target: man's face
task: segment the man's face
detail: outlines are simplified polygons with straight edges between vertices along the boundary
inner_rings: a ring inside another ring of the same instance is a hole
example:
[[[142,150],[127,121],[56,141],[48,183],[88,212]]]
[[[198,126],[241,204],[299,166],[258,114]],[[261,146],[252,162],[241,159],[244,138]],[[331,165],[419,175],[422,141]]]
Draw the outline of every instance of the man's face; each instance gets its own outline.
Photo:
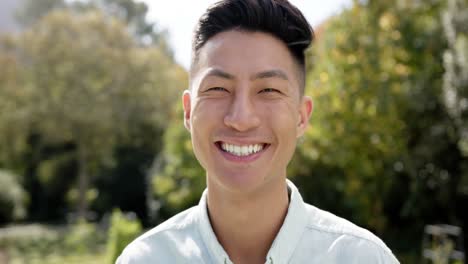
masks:
[[[268,34],[236,31],[227,31],[216,35],[207,42],[200,51],[197,70],[193,75],[191,90],[184,93],[183,100],[185,116],[185,125],[191,134],[194,151],[198,160],[207,173],[208,187],[237,192],[248,192],[260,189],[275,181],[284,181],[286,174],[286,168],[293,155],[297,138],[304,133],[312,108],[311,99],[300,95],[300,78],[297,66],[284,43]]]

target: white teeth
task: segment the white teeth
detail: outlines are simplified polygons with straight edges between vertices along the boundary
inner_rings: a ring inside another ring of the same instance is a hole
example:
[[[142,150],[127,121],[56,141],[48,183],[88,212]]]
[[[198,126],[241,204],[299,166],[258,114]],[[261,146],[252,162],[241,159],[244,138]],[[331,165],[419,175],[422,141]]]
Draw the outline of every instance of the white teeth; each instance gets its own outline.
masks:
[[[234,146],[234,153],[238,154],[239,156],[241,152],[241,147],[239,146]]]
[[[243,154],[244,153],[249,153],[249,147],[247,146],[242,146],[241,150]]]
[[[258,152],[262,150],[263,148],[263,144],[246,145],[242,146],[234,145],[222,142],[224,143],[221,144],[221,148],[225,151],[237,156],[247,156]]]

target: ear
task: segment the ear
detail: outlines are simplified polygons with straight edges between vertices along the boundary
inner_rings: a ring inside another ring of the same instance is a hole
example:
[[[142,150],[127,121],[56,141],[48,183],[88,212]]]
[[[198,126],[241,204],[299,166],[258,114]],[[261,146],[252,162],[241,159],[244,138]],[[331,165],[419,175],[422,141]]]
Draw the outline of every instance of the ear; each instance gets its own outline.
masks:
[[[189,90],[185,90],[183,93],[182,97],[182,101],[184,112],[184,125],[189,132],[191,131],[191,124],[190,120],[191,116],[191,94]]]
[[[300,103],[299,114],[299,120],[297,129],[297,133],[296,137],[298,138],[302,136],[305,132],[313,109],[313,103],[312,99],[308,96],[303,96],[303,97]]]

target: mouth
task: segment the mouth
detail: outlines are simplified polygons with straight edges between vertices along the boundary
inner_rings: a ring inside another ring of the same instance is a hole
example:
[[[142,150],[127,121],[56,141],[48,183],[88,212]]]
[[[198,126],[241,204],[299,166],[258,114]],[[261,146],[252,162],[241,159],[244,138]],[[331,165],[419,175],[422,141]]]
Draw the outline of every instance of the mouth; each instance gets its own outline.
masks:
[[[246,157],[253,156],[262,152],[266,150],[270,145],[271,144],[263,143],[258,143],[241,145],[233,144],[221,141],[216,141],[215,144],[218,148],[220,150],[224,153],[229,154],[233,156],[243,158],[241,157]]]

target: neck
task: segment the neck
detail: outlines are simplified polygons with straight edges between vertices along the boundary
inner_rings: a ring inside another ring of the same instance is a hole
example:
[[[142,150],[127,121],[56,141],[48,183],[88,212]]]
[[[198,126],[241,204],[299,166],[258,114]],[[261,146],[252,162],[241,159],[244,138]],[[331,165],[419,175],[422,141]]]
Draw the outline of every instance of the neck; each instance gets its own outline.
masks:
[[[211,224],[218,240],[234,263],[264,263],[267,255],[272,243],[280,229],[287,213],[288,204],[287,184],[283,177],[276,181],[273,181],[262,187],[262,189],[247,193],[236,192],[232,193],[208,186],[208,195],[207,200],[209,213]]]

